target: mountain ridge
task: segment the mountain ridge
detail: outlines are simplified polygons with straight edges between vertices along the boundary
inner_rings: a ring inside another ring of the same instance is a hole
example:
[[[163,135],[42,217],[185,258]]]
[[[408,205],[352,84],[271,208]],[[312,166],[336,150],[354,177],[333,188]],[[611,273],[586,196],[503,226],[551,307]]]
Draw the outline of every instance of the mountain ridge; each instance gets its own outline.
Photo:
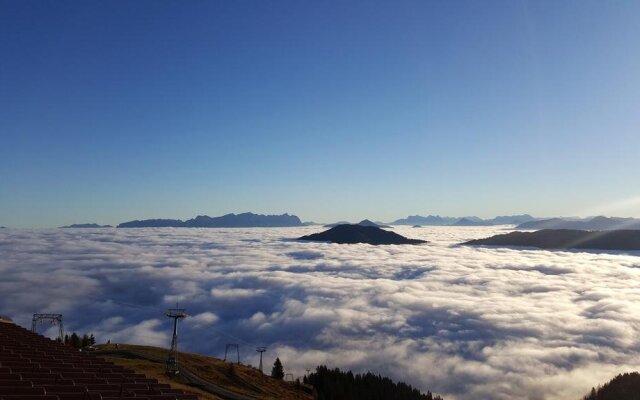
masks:
[[[516,225],[531,221],[540,220],[528,214],[519,214],[515,215],[497,216],[490,219],[483,219],[476,216],[454,217],[444,217],[437,215],[430,215],[426,216],[416,215],[411,215],[405,218],[398,219],[391,223],[393,225],[412,225],[435,226],[480,226],[503,225]]]
[[[199,215],[191,219],[184,221],[177,219],[157,219],[137,220],[129,221],[119,224],[118,228],[168,227],[197,228],[218,228],[241,227],[286,227],[305,226],[297,216],[288,214],[274,215],[255,214],[250,212],[237,214],[231,213],[216,217],[212,217],[205,215]]]
[[[471,219],[465,217],[460,219],[454,223],[449,226],[467,226],[471,227],[476,226],[489,226],[493,225],[489,223],[484,221],[471,220]]]
[[[482,239],[477,239],[462,243],[462,245],[480,246],[517,247],[531,247],[543,249],[576,249],[633,251],[640,250],[640,230],[625,230],[595,231],[560,229],[545,229],[533,232],[524,232],[518,231],[497,235]]]
[[[381,223],[374,222],[368,219],[365,219],[355,224],[352,224],[348,222],[344,221],[340,221],[335,223],[322,225],[324,226],[322,227],[332,228],[341,225],[350,225],[371,226],[381,228],[390,228],[392,227]]]
[[[58,227],[62,229],[73,228],[111,228],[114,226],[110,225],[100,225],[96,223],[82,223],[78,224],[72,224],[64,226],[63,226]]]
[[[535,221],[529,221],[518,225],[515,229],[524,230],[557,229],[590,230],[640,230],[640,219],[634,218],[609,217],[601,216],[589,217],[591,218],[580,219],[552,218]]]

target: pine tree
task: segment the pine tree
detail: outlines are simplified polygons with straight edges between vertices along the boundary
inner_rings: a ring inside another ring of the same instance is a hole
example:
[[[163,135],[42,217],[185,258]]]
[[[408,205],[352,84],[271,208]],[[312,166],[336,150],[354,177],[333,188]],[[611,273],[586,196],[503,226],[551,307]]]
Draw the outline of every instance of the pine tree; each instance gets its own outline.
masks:
[[[89,343],[91,346],[95,345],[96,341],[96,340],[93,334],[90,334],[89,339]]]
[[[588,400],[596,400],[597,398],[597,394],[596,389],[592,387],[590,394],[584,397],[586,398],[583,399]]]
[[[81,344],[80,338],[78,336],[75,332],[71,334],[70,341],[70,345],[75,348],[79,348]]]
[[[89,336],[86,334],[84,334],[81,340],[81,347],[83,348],[88,346],[89,344]]]
[[[271,376],[274,378],[282,380],[284,377],[284,372],[282,364],[278,357],[276,359],[272,369]]]

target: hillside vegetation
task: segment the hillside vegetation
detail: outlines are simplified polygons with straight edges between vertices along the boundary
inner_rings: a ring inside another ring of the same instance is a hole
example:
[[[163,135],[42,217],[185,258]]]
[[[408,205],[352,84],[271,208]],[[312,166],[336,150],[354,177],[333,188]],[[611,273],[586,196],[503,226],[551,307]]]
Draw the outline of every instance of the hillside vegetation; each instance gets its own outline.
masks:
[[[429,392],[423,394],[417,389],[402,382],[395,383],[391,379],[370,373],[354,375],[351,371],[342,371],[338,368],[330,369],[325,366],[318,366],[315,372],[304,378],[304,382],[313,385],[318,394],[318,400],[443,400],[438,396],[434,396]]]
[[[354,375],[351,371],[342,371],[338,368],[330,369],[325,366],[320,366],[301,382],[288,382],[269,376],[270,364],[265,362],[265,374],[250,366],[229,363],[222,360],[191,353],[179,353],[180,374],[174,376],[165,374],[165,360],[168,353],[167,349],[147,346],[129,345],[119,345],[117,349],[112,345],[99,345],[94,353],[114,363],[131,369],[157,379],[162,383],[169,383],[174,387],[197,394],[201,399],[212,400],[354,400],[442,400],[441,397],[433,395],[429,392],[424,393],[402,382],[397,383],[388,378],[370,373]]]
[[[640,374],[637,372],[631,372],[618,375],[604,385],[597,388],[592,388],[591,392],[582,399],[585,400],[640,400]]]
[[[282,381],[263,374],[255,368],[239,364],[232,364],[218,359],[190,353],[179,353],[178,360],[182,372],[176,376],[170,376],[165,373],[165,361],[168,349],[147,346],[127,345],[119,345],[117,350],[113,345],[101,345],[97,347],[96,354],[116,364],[127,367],[154,378],[163,383],[169,383],[174,387],[188,391],[199,395],[201,399],[216,400],[250,400],[254,399],[265,400],[273,400],[278,399],[287,400],[302,399],[311,400],[315,397],[312,394],[313,389],[309,386]],[[269,372],[265,369],[265,374]]]

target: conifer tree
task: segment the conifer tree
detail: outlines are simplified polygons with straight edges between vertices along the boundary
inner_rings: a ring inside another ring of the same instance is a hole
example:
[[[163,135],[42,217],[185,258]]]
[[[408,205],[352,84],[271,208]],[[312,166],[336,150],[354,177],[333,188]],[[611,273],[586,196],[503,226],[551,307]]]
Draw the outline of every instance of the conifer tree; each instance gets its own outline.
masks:
[[[70,340],[69,341],[71,346],[75,348],[79,348],[81,344],[80,338],[78,336],[75,332],[70,336]]]
[[[282,380],[284,377],[284,370],[281,361],[277,357],[272,368],[271,376],[274,378]]]

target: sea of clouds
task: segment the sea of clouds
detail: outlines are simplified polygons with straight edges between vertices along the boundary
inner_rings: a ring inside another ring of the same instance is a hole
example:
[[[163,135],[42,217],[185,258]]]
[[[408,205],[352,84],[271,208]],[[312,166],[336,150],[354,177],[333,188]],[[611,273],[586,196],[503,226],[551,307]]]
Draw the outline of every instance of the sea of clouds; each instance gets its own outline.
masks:
[[[221,357],[227,343],[240,343],[242,362],[257,365],[256,346],[269,346],[264,360],[268,370],[277,355],[282,360],[286,371],[298,376],[319,364],[387,375],[452,399],[578,399],[592,387],[622,372],[640,369],[640,254],[532,250],[455,246],[460,242],[506,232],[504,227],[473,227],[393,228],[397,233],[430,241],[418,246],[375,246],[298,242],[291,239],[322,230],[318,227],[294,228],[216,229],[110,229],[0,230],[0,313],[29,328],[33,312],[63,312],[66,331],[95,334],[98,340],[168,346],[170,342],[170,322],[162,312],[179,304],[191,315],[180,324],[180,349]],[[54,330],[43,327],[42,331],[52,335]]]

